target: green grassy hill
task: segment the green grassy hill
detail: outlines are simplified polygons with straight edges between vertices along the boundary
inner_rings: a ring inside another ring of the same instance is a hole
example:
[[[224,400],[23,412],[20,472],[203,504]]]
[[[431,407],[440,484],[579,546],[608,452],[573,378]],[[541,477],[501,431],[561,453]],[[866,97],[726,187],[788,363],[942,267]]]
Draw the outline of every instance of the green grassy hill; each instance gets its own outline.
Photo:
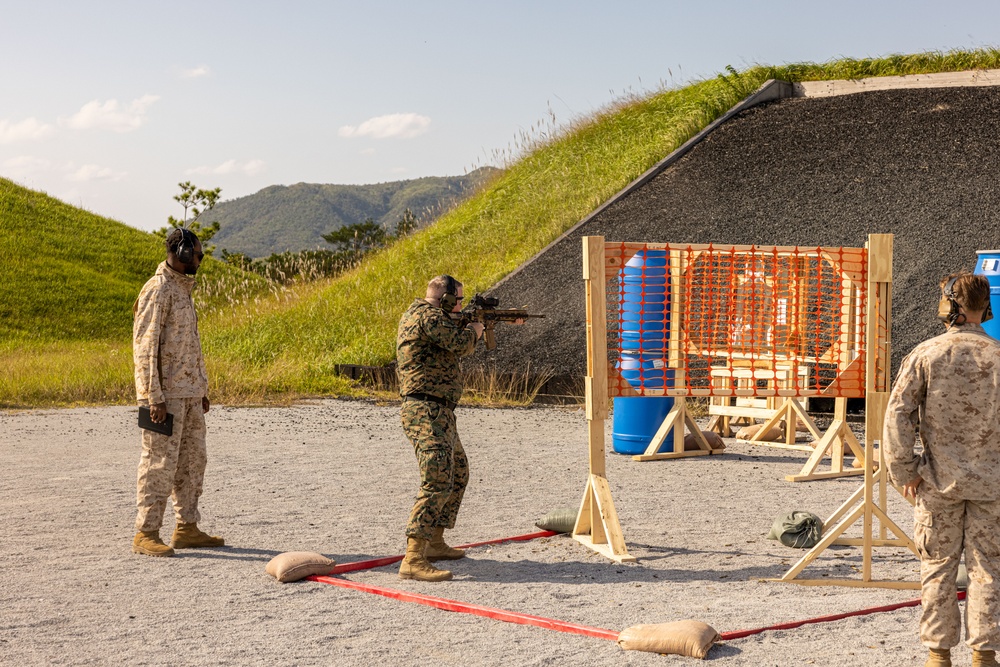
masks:
[[[244,278],[210,282],[202,329],[214,397],[224,402],[255,402],[313,394],[345,394],[352,388],[332,373],[337,363],[383,364],[393,359],[395,327],[400,314],[423,290],[429,277],[444,272],[459,276],[469,292],[488,288],[771,77],[792,81],[843,79],[1000,67],[1000,50],[986,49],[969,52],[936,53],[777,67],[755,67],[675,89],[623,100],[542,141],[529,138],[501,176],[430,226],[375,255],[353,272],[264,298],[242,299],[235,308],[211,308],[212,298],[221,299]],[[29,352],[20,341],[37,331],[70,339],[94,335],[105,321],[110,332],[123,328],[137,288],[158,260],[155,242],[145,249],[139,240],[142,234],[0,181],[0,230],[0,265],[6,278],[23,273],[0,293],[0,314],[20,321],[0,346],[0,364],[9,374],[0,374],[0,406],[130,400],[131,358],[120,342],[111,350],[99,343],[52,343]],[[72,330],[57,323],[63,308],[73,304],[86,311]],[[136,245],[105,249],[103,240],[130,239],[136,234]],[[84,293],[108,283],[107,299],[95,301]],[[110,264],[130,263],[133,252],[138,258],[132,268],[111,274]],[[52,257],[41,262],[29,253],[49,255],[44,243],[52,245]],[[113,355],[125,356],[128,362],[108,363]],[[38,271],[23,266],[33,261],[40,262]],[[68,286],[72,295],[52,294]],[[116,230],[99,232],[88,225]]]
[[[0,283],[0,339],[55,340],[77,340],[129,336],[132,322],[131,305],[142,285],[162,259],[162,242],[151,235],[69,205],[40,193],[31,191],[0,177],[0,264],[3,268],[3,279]]]
[[[361,223],[370,218],[391,232],[407,208],[421,221],[431,220],[450,208],[498,173],[495,168],[483,167],[464,176],[448,177],[432,177],[367,185],[334,185],[301,183],[289,186],[271,186],[251,195],[219,203],[205,218],[209,221],[219,221],[221,229],[212,241],[220,248],[254,257],[263,257],[275,253],[327,247],[322,236],[347,225]]]

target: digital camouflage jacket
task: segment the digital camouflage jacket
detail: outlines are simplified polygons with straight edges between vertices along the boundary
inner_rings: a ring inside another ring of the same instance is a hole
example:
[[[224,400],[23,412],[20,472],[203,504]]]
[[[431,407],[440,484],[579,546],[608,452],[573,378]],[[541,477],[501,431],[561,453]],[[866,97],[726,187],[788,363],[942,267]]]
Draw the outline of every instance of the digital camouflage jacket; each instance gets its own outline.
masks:
[[[969,500],[1000,500],[1000,347],[1000,342],[990,337],[978,323],[951,327],[946,333],[921,343],[904,359],[888,402],[882,442],[891,479],[897,485],[907,484],[918,476],[943,496]],[[918,425],[924,452],[919,457],[914,450]]]
[[[397,330],[397,372],[400,394],[424,393],[457,403],[464,391],[459,375],[459,358],[471,354],[475,348],[476,334],[470,327],[461,328],[440,308],[418,298],[402,316]]]
[[[195,283],[194,278],[175,271],[162,262],[154,275],[143,287],[134,305],[133,347],[137,400],[148,400],[151,405],[164,402],[168,398],[195,398],[207,396],[208,385],[192,294]]]

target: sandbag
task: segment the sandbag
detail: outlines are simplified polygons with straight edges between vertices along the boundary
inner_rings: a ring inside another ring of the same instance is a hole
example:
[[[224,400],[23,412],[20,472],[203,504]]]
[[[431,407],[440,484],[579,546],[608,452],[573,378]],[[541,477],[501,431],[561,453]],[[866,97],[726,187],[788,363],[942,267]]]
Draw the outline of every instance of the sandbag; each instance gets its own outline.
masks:
[[[713,450],[722,449],[726,448],[725,443],[720,435],[713,431],[702,431],[703,436]],[[685,436],[684,443],[684,451],[692,451],[700,449],[695,434],[690,433]]]
[[[749,440],[755,436],[761,429],[764,424],[753,424],[742,428],[736,433],[736,438],[740,440]],[[784,440],[784,429],[777,425],[775,425],[766,432],[762,438],[765,441],[780,441]]]
[[[823,529],[823,523],[819,516],[806,511],[793,511],[776,517],[767,538],[777,540],[786,546],[797,548],[810,548],[820,541]]]
[[[664,654],[672,654],[704,659],[715,642],[721,639],[719,633],[712,627],[702,622],[691,620],[682,620],[669,623],[638,625],[626,629],[619,634],[617,642],[621,649],[653,652]]]
[[[336,565],[334,561],[318,553],[301,551],[297,552],[286,552],[272,558],[266,566],[265,571],[280,582],[284,583],[297,581],[311,575],[327,575],[332,573]]]
[[[548,530],[561,533],[571,533],[574,527],[578,513],[576,509],[570,508],[558,508],[551,511],[536,522],[535,526],[543,530]]]

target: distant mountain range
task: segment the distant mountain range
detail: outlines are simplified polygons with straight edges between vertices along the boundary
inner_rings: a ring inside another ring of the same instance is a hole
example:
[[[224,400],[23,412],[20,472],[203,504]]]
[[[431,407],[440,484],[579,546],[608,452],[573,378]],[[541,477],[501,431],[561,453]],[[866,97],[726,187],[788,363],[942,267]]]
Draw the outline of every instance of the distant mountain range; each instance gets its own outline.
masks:
[[[431,177],[367,185],[299,184],[288,186],[279,185],[267,187],[252,195],[221,202],[201,218],[206,222],[219,221],[221,230],[210,241],[220,249],[263,258],[273,253],[328,247],[322,236],[345,226],[363,222],[370,217],[391,232],[406,209],[411,210],[421,227],[470,195],[500,171],[491,167],[482,167],[464,176],[448,177]]]

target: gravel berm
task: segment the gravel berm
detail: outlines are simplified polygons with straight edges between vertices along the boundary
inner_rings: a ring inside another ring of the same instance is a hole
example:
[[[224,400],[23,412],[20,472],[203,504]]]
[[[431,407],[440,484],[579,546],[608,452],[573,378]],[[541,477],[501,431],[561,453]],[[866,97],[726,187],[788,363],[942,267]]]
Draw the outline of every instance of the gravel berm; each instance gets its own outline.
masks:
[[[616,201],[506,279],[491,292],[507,307],[524,305],[547,316],[520,327],[501,327],[495,352],[479,351],[469,363],[508,373],[523,373],[527,368],[577,376],[585,374],[585,318],[580,239],[586,235],[602,235],[609,241],[826,246],[862,246],[870,233],[894,233],[893,335],[892,348],[893,367],[919,342],[943,331],[935,316],[940,277],[956,270],[974,268],[977,250],[1000,248],[1000,137],[995,120],[1000,116],[1000,87],[879,91],[838,97],[787,99],[752,108],[719,127],[682,159],[633,192]]]
[[[227,548],[181,551],[176,558],[156,559],[131,554],[139,439],[134,406],[0,413],[0,663],[7,665],[394,665],[402,666],[539,665],[692,665],[693,659],[623,651],[612,642],[434,609],[313,582],[279,584],[263,571],[269,558],[288,550],[318,551],[342,563],[402,553],[404,525],[417,487],[416,460],[399,427],[398,406],[330,400],[286,408],[242,409],[215,408],[207,415],[210,453],[200,525],[227,538]],[[726,632],[868,608],[916,598],[916,591],[801,586],[765,581],[780,576],[804,553],[764,538],[776,515],[800,508],[826,517],[861,484],[857,477],[794,485],[782,479],[802,467],[805,454],[731,443],[725,455],[641,464],[609,453],[608,478],[634,564],[616,565],[565,536],[473,549],[468,558],[451,564],[457,579],[440,585],[398,580],[395,566],[344,575],[353,580],[615,630],[635,625],[696,618]],[[579,408],[458,409],[460,429],[471,460],[472,479],[452,542],[465,543],[536,532],[533,522],[552,509],[578,505],[586,478],[586,423]],[[924,652],[917,639],[917,607],[726,641],[711,650],[709,661],[733,666],[873,666],[922,664]],[[858,577],[860,549],[834,547],[823,554],[809,576]],[[906,551],[878,550],[874,574],[887,579],[916,578],[917,560]],[[909,531],[913,512],[894,491],[889,513]],[[955,664],[969,664],[968,648],[958,648]],[[174,520],[168,517],[162,533],[169,537]]]

